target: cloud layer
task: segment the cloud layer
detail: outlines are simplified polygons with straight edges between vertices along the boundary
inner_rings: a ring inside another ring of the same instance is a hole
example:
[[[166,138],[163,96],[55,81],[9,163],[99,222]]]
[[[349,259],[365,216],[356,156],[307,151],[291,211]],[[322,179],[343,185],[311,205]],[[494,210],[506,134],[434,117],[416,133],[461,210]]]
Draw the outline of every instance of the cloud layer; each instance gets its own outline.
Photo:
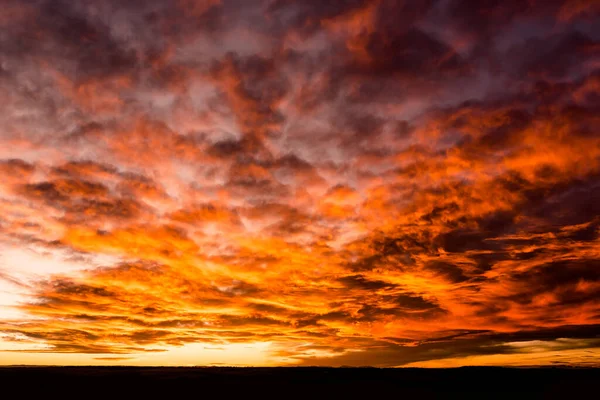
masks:
[[[600,7],[598,1],[402,1],[180,0],[122,1],[0,0],[0,96],[4,101],[0,124],[0,349],[7,363],[20,363],[33,353],[82,357],[83,362],[139,363],[160,352],[160,363],[182,363],[178,350],[200,346],[230,355],[225,363],[334,365],[597,364],[600,351]],[[261,361],[246,357],[244,346],[260,353]]]

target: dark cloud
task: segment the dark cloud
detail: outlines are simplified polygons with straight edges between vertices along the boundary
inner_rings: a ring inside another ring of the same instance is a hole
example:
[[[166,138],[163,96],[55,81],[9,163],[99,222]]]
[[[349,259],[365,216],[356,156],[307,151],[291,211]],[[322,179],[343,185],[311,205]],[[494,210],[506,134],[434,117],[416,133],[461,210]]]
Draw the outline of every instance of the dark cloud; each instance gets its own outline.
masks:
[[[534,38],[529,41],[521,48],[512,50],[517,53],[528,53],[528,57],[525,58],[522,66],[518,72],[522,74],[526,74],[544,79],[559,80],[576,71],[576,68],[585,60],[591,58],[597,59],[600,55],[598,48],[599,42],[581,32],[575,31],[566,35],[561,35],[548,39]]]
[[[403,309],[416,310],[426,310],[439,309],[439,306],[435,303],[431,301],[427,300],[420,296],[412,294],[398,294],[400,295],[391,296],[391,300],[401,308]]]
[[[71,180],[60,180],[62,181],[47,182],[25,185],[23,189],[25,195],[32,198],[39,198],[50,203],[60,203],[71,198],[101,197],[107,194],[108,190],[103,184],[85,181]]]
[[[24,161],[20,159],[10,159],[6,160],[0,160],[0,170],[2,174],[10,177],[23,179],[25,178],[35,171],[35,167],[31,164]]]
[[[121,197],[116,194],[111,194],[108,188],[103,184],[80,179],[61,179],[52,181],[23,185],[19,190],[25,198],[66,212],[65,218],[72,220],[87,220],[99,217],[105,217],[119,219],[131,219],[143,213],[148,208],[133,198]]]
[[[450,335],[444,338],[415,346],[403,346],[405,340],[401,339],[387,338],[389,342],[377,341],[370,343],[370,348],[361,354],[347,353],[335,357],[329,365],[340,365],[357,366],[375,364],[382,366],[398,366],[431,359],[434,353],[436,359],[441,360],[448,358],[465,358],[471,356],[502,354],[515,354],[523,351],[519,348],[508,344],[512,342],[525,342],[535,340],[553,342],[556,338],[581,339],[578,346],[590,349],[598,346],[597,333],[598,325],[586,325],[584,326],[563,326],[551,329],[543,329],[531,331],[522,331],[507,335],[475,331]],[[320,359],[308,357],[303,359],[303,363],[310,365],[324,365]],[[563,348],[572,348],[572,346],[565,343]],[[460,340],[452,340],[460,336]],[[448,345],[451,340],[453,345]],[[366,360],[374,360],[370,362]]]
[[[465,69],[465,64],[452,48],[417,29],[413,28],[407,31],[393,32],[378,31],[366,38],[364,50],[368,59],[365,63],[359,61],[354,64],[350,64],[349,71],[351,73],[370,75],[377,77],[384,77],[388,75],[406,78],[420,78],[424,74],[432,78],[446,74],[454,74],[459,73]]]
[[[34,19],[28,24],[16,25],[14,35],[19,40],[11,43],[9,54],[20,55],[24,53],[35,57],[45,57],[61,60],[75,61],[74,66],[77,79],[88,79],[92,77],[101,77],[118,73],[135,67],[138,61],[134,49],[129,49],[112,35],[110,27],[99,19],[95,18],[67,2],[59,1],[43,1],[35,5]]]
[[[547,192],[543,202],[534,210],[532,210],[533,215],[541,217],[551,221],[556,224],[565,225],[575,225],[589,222],[598,215],[599,209],[598,202],[600,195],[600,187],[596,182],[596,176],[592,176],[588,179],[576,179],[563,185],[562,187],[557,185],[553,190]]]
[[[492,250],[495,244],[484,241],[489,237],[485,234],[478,230],[456,229],[443,234],[435,238],[435,242],[441,246],[445,251],[452,252],[462,252],[470,250]]]
[[[584,227],[576,229],[575,230],[564,235],[565,238],[572,241],[577,242],[593,241],[597,239],[599,232],[600,222],[596,220],[591,222]]]
[[[257,303],[253,304],[250,304],[249,307],[258,312],[270,313],[277,314],[281,314],[287,312],[286,308],[269,304]]]
[[[462,269],[458,266],[453,264],[441,261],[433,261],[425,264],[425,269],[433,272],[443,277],[453,283],[460,283],[466,281],[468,278],[464,273]]]
[[[244,132],[258,138],[265,136],[277,135],[284,118],[282,114],[276,109],[275,105],[287,93],[288,85],[286,78],[279,71],[276,58],[266,58],[258,56],[242,57],[233,53],[228,53],[224,59],[212,66],[211,73],[220,85],[228,100],[231,108]],[[248,146],[255,143],[248,142]]]
[[[315,0],[311,0],[300,3],[289,0],[277,0],[270,3],[267,9],[269,14],[277,21],[281,21],[282,25],[280,29],[289,29],[289,26],[304,32],[306,34],[313,33],[319,29],[322,21],[335,18],[350,13],[359,11],[365,8],[369,3],[363,0],[339,0],[325,3]]]
[[[509,298],[520,303],[529,304],[535,297],[545,293],[556,295],[554,302],[555,305],[564,306],[571,304],[590,302],[594,302],[598,297],[598,290],[594,289],[590,291],[578,290],[577,286],[583,283],[594,283],[600,281],[600,273],[598,267],[600,261],[595,259],[582,259],[578,260],[555,261],[535,267],[525,272],[517,273],[512,274],[511,278],[522,285],[524,291]]]
[[[222,322],[224,326],[234,327],[245,326],[256,326],[285,325],[286,322],[258,315],[250,316],[241,316],[221,315],[220,317]]]
[[[350,275],[338,279],[338,281],[346,287],[350,289],[375,290],[391,288],[395,287],[395,285],[383,281],[375,280],[367,280],[364,276],[360,275]]]

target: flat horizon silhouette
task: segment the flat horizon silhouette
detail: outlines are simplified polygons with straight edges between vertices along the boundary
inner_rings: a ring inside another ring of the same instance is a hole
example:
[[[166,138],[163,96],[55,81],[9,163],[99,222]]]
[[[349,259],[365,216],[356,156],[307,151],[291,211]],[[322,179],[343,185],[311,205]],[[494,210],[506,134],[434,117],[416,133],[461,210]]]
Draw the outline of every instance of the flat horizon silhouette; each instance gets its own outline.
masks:
[[[0,379],[6,391],[16,387],[25,395],[65,393],[65,387],[69,388],[69,393],[93,392],[97,395],[118,393],[119,397],[128,394],[156,396],[161,395],[192,395],[200,389],[204,393],[218,393],[222,396],[243,395],[280,396],[284,394],[307,395],[318,398],[330,395],[346,396],[395,394],[401,396],[417,396],[421,398],[445,398],[459,396],[463,398],[504,398],[510,396],[551,399],[563,399],[568,396],[579,396],[585,398],[595,391],[600,374],[600,369],[594,368],[570,367],[523,368],[491,367],[465,367],[446,369],[424,368],[370,368],[354,367],[346,368],[297,366],[293,367],[155,367],[96,366],[89,367],[0,367]],[[36,385],[25,385],[34,381]]]

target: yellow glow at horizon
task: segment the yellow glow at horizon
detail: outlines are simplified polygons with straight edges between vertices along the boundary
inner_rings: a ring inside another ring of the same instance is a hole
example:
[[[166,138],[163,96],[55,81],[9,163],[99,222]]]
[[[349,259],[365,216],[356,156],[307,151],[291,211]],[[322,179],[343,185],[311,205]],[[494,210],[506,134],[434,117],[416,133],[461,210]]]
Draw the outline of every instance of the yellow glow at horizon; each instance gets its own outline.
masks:
[[[148,366],[208,366],[212,365],[235,366],[269,366],[286,364],[285,360],[270,354],[271,342],[254,342],[252,343],[213,344],[188,344],[178,347],[165,348],[164,352],[154,352],[131,354],[94,354],[72,353],[42,353],[15,351],[0,351],[0,365],[125,365]],[[7,348],[0,345],[0,349]]]

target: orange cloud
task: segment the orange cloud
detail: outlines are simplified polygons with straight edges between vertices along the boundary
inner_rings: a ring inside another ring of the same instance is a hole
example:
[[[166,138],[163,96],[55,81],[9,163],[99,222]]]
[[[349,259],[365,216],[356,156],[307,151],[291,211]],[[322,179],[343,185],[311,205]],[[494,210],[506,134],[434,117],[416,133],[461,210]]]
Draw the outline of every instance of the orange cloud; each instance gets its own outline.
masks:
[[[600,144],[598,48],[594,2],[449,2],[345,1],[149,1],[133,5],[111,0],[101,7],[43,0],[35,11],[8,0],[9,20],[2,18],[0,89],[4,101],[0,124],[0,360],[12,363],[34,359],[70,363],[74,354],[89,362],[182,364],[213,351],[232,364],[426,366],[551,364],[590,365],[585,352],[596,352],[600,327]]]

